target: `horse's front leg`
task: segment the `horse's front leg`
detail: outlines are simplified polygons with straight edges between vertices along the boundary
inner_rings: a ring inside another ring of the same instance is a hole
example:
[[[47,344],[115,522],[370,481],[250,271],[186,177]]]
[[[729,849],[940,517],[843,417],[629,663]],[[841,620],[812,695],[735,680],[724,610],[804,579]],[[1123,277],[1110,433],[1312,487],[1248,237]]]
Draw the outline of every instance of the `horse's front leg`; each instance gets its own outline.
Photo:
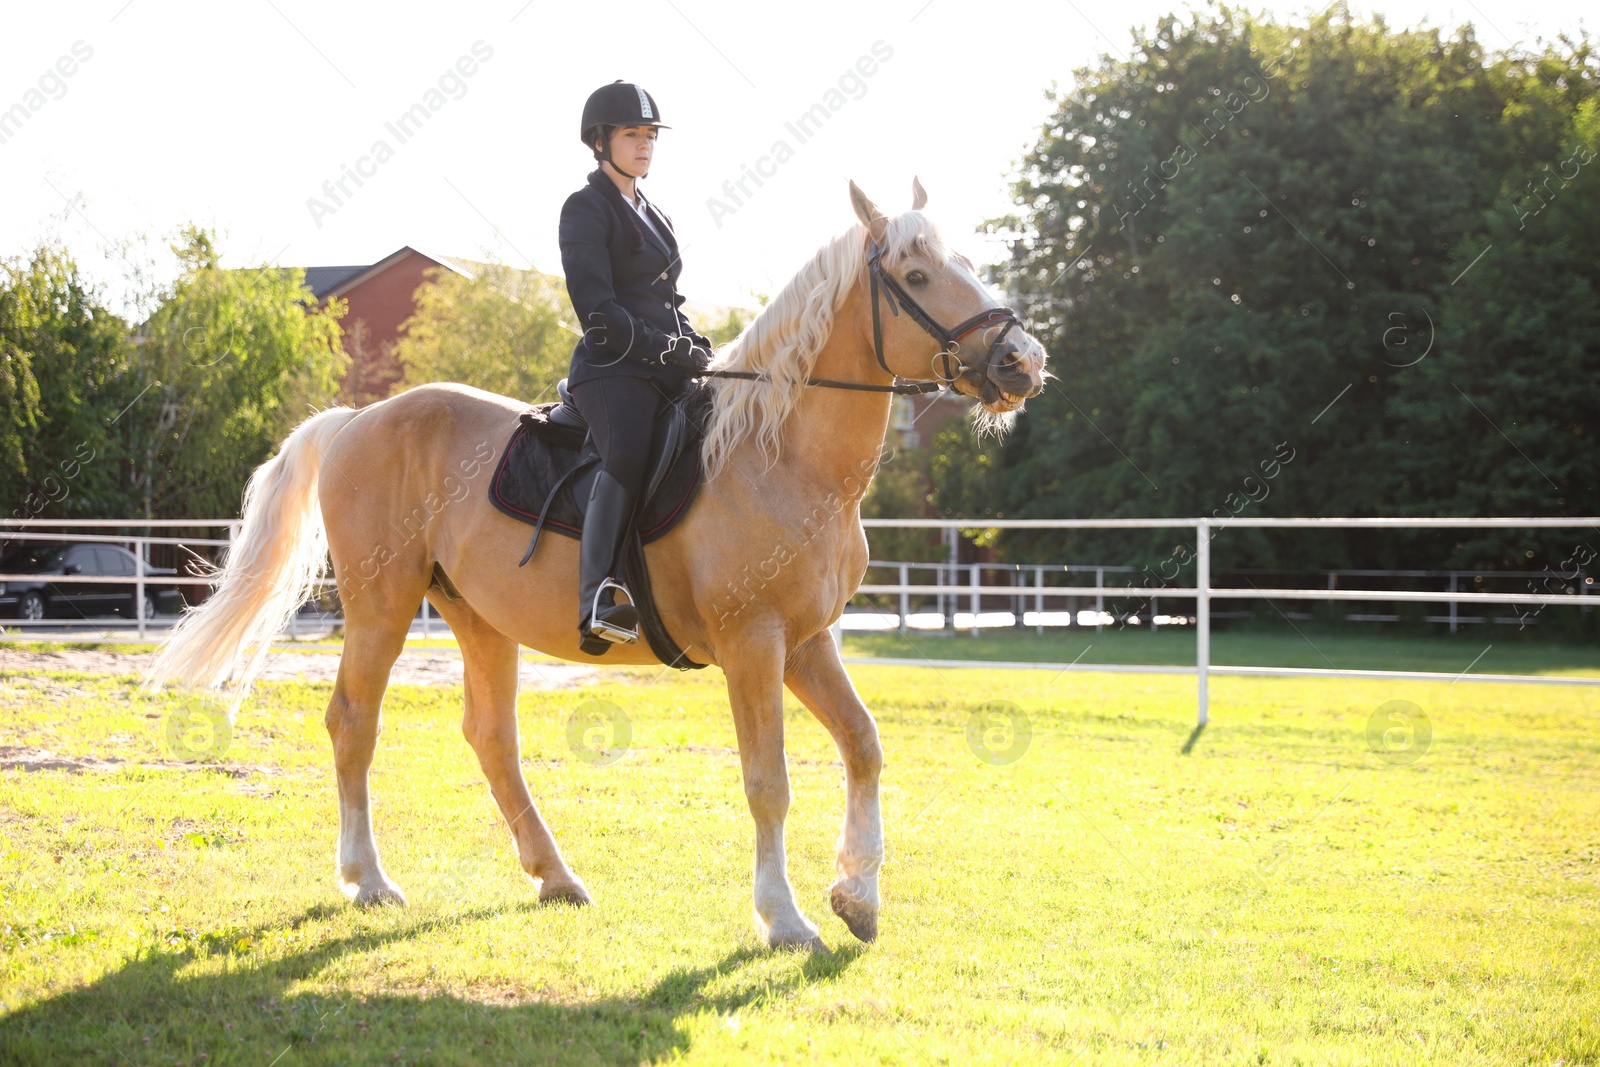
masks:
[[[803,947],[826,953],[817,928],[800,911],[787,875],[783,825],[791,799],[785,754],[782,697],[784,651],[780,643],[752,643],[723,657],[742,766],[746,796],[755,825],[754,911],[757,929],[771,947]]]
[[[846,808],[837,854],[838,877],[830,892],[831,907],[860,941],[871,941],[876,937],[880,902],[877,876],[884,859],[884,840],[879,798],[879,785],[883,756],[877,725],[854,688],[830,631],[822,631],[797,648],[789,658],[785,673],[786,684],[831,733],[846,771]]]

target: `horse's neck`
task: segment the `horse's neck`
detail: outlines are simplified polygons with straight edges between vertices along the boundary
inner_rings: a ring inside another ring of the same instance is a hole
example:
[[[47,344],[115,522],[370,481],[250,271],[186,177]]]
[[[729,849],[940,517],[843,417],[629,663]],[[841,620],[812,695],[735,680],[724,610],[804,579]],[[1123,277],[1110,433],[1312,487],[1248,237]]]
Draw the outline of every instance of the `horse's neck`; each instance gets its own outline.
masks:
[[[891,394],[815,386],[806,387],[783,429],[781,465],[809,492],[835,492],[858,502],[879,463],[891,413]],[[887,384],[892,380],[877,367],[847,306],[841,309],[833,335],[818,355],[812,377],[840,381]]]

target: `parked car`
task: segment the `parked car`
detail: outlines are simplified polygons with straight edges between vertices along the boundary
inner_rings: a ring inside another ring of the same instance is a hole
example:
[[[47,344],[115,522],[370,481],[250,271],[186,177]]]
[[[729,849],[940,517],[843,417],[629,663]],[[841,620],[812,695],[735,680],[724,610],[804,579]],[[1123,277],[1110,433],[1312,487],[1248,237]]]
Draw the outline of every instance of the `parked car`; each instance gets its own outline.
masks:
[[[112,614],[135,620],[140,606],[147,621],[161,611],[181,611],[183,600],[178,587],[146,581],[142,606],[137,602],[138,590],[132,582],[50,582],[51,576],[134,578],[142,571],[147,578],[176,576],[176,570],[143,565],[135,555],[116,545],[97,543],[32,543],[16,549],[0,558],[0,574],[38,576],[29,580],[0,580],[0,611],[25,620],[38,620],[53,616],[70,618]]]

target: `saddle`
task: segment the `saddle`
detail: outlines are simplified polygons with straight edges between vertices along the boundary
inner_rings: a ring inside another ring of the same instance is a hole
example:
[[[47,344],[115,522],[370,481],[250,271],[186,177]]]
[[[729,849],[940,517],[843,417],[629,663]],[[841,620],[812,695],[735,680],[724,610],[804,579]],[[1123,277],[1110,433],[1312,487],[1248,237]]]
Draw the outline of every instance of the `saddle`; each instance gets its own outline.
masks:
[[[546,529],[574,539],[581,538],[584,512],[601,456],[589,438],[587,422],[571,401],[565,378],[558,383],[559,401],[538,404],[522,414],[489,484],[490,502],[504,514],[535,527],[519,567],[530,561]],[[667,534],[686,514],[701,484],[700,445],[711,402],[711,390],[697,383],[689,383],[684,394],[658,412],[652,436],[649,471],[624,542],[619,577],[626,585],[640,616],[640,630],[661,662],[684,670],[704,668],[676,645],[662,622],[651,593],[643,546]]]

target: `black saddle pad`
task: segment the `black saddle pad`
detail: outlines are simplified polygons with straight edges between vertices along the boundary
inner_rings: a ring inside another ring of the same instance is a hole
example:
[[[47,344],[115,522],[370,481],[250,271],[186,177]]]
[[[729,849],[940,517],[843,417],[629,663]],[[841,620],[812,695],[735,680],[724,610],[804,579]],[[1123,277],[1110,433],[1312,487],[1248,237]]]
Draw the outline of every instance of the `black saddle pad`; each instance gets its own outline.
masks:
[[[503,513],[536,527],[523,563],[532,558],[543,530],[552,528],[569,537],[581,538],[583,512],[598,465],[598,452],[585,442],[586,431],[550,421],[548,416],[558,402],[537,405],[522,415],[488,488],[491,501]],[[660,662],[684,671],[706,667],[675,643],[655,607],[643,545],[666,534],[686,515],[701,483],[700,446],[711,403],[711,391],[703,386],[693,386],[675,402],[682,416],[683,445],[649,497],[636,512],[633,528],[625,540],[619,577],[627,586],[640,613],[640,632]],[[652,437],[650,475],[653,479],[679,411],[670,407],[659,414]]]
[[[542,526],[573,538],[581,537],[584,510],[597,469],[597,453],[592,445],[584,446],[584,431],[549,421],[548,414],[559,402],[539,403],[523,415],[503,453],[490,487],[491,502],[502,512],[527,524],[538,525],[547,498],[551,506]],[[700,485],[699,447],[710,401],[709,390],[701,389],[680,402],[688,415],[684,445],[653,496],[643,504],[634,522],[643,544],[659,538],[671,530],[687,512]],[[652,439],[650,470],[661,454],[668,427],[669,407],[658,417]],[[566,481],[552,499],[549,491],[565,477]]]

